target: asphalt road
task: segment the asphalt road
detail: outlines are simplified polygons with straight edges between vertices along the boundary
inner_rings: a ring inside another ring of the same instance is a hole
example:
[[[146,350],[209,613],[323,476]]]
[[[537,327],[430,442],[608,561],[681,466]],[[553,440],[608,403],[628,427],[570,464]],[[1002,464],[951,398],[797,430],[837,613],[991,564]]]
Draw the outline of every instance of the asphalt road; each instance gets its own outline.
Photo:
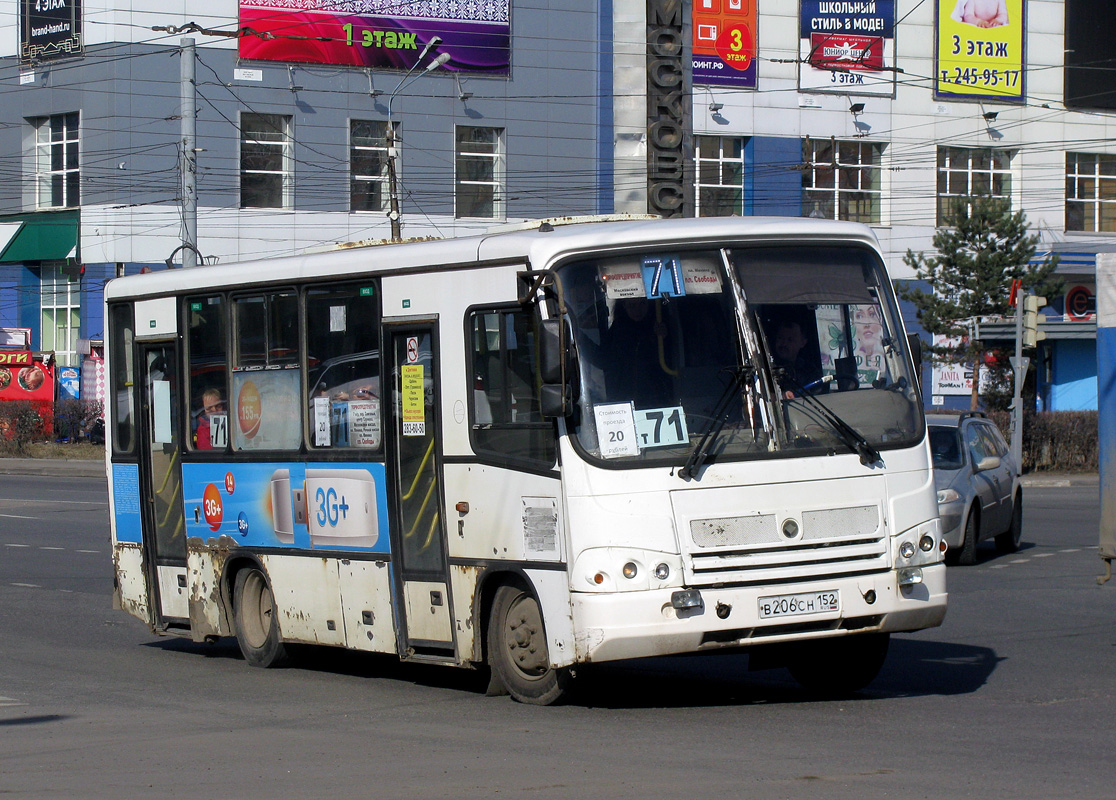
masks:
[[[111,609],[111,564],[104,483],[94,478],[0,477],[0,795],[37,798],[380,798],[805,798],[1105,798],[1116,795],[1116,585],[1096,586],[1097,487],[1027,487],[1023,551],[1005,558],[988,549],[977,566],[950,570],[950,610],[942,628],[896,637],[883,673],[865,692],[844,702],[811,699],[782,671],[750,673],[740,655],[661,659],[602,666],[582,673],[580,695],[565,707],[537,708],[486,696],[474,675],[454,670],[403,665],[398,660],[322,649],[305,652],[291,669],[259,670],[245,666],[232,639],[208,646],[152,636],[139,621]]]

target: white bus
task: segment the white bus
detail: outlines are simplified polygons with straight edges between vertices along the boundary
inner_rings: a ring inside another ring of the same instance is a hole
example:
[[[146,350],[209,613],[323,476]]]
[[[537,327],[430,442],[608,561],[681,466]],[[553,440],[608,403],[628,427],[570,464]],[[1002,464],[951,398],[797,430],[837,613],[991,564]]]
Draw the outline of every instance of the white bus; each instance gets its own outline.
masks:
[[[157,632],[207,640],[234,635],[249,665],[282,663],[289,643],[309,643],[396,654],[406,660],[491,669],[492,687],[524,702],[550,703],[562,696],[579,664],[746,647],[751,668],[785,666],[810,689],[846,693],[868,684],[883,664],[890,633],[940,625],[947,600],[936,497],[920,397],[892,287],[872,231],[862,225],[804,219],[719,219],[544,222],[470,238],[342,248],[332,252],[121,278],[105,289],[110,387],[108,453],[117,603]]]

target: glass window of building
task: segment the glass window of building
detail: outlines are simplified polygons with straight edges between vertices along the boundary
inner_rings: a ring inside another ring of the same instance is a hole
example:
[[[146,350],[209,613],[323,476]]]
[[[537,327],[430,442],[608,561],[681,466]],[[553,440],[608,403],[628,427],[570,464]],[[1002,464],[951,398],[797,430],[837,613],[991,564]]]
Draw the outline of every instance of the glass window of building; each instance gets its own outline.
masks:
[[[64,366],[77,366],[77,341],[79,337],[80,309],[80,282],[71,279],[60,266],[44,266],[41,270],[41,339],[43,351],[54,351],[57,364]]]
[[[291,205],[292,167],[292,144],[290,116],[245,113],[241,115],[240,154],[240,208],[285,208]]]
[[[947,217],[954,213],[960,204],[966,204],[969,197],[978,196],[1011,199],[1011,170],[1012,152],[1001,149],[948,147],[937,148],[937,225],[945,225]]]
[[[743,215],[744,144],[746,139],[735,137],[709,136],[695,136],[695,145],[697,184],[697,215],[703,217]]]
[[[1116,155],[1106,154],[1066,153],[1066,214],[1065,231],[1106,232],[1116,232]]]
[[[79,114],[75,112],[36,119],[31,122],[35,127],[35,166],[37,198],[37,206],[41,208],[74,207],[80,205],[79,132]]]
[[[456,218],[504,218],[504,204],[503,130],[498,128],[458,126],[456,130],[455,213]]]
[[[884,145],[870,142],[804,139],[803,143],[802,216],[853,221],[872,224],[881,222],[881,167]]]
[[[388,169],[387,123],[382,121],[350,120],[350,210],[355,211],[386,211],[390,203]]]

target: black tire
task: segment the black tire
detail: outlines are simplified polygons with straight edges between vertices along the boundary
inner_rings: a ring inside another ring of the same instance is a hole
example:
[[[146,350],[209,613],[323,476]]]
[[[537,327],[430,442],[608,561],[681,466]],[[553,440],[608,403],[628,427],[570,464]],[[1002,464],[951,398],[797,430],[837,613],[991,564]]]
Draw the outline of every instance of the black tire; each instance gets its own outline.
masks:
[[[888,650],[890,635],[886,633],[854,634],[838,638],[806,643],[796,648],[788,668],[794,678],[803,688],[812,693],[829,697],[847,696],[864,688],[877,676],[885,661]]]
[[[518,586],[503,585],[496,592],[492,606],[487,634],[488,658],[491,668],[511,696],[519,702],[538,705],[549,705],[558,701],[566,693],[571,677],[568,669],[551,667],[542,617],[537,601],[529,592]]]
[[[1014,496],[1013,503],[1011,523],[1008,530],[995,537],[995,544],[999,553],[1008,554],[1017,552],[1020,548],[1022,529],[1022,493],[1020,492]]]
[[[977,548],[979,536],[979,520],[975,510],[970,510],[967,516],[964,531],[964,539],[958,555],[958,564],[965,566],[971,566],[977,563]]]
[[[234,620],[239,647],[247,663],[252,666],[265,668],[280,666],[288,661],[288,654],[280,636],[273,593],[266,577],[261,570],[254,568],[244,568],[237,573],[234,585]]]

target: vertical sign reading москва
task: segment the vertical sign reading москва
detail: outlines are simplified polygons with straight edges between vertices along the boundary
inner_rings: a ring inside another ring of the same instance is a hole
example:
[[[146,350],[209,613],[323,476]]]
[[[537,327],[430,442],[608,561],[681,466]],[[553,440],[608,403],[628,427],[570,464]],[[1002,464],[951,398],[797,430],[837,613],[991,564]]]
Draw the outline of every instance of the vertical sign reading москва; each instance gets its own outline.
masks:
[[[21,0],[21,19],[20,64],[29,66],[35,63],[81,54],[83,48],[80,0]]]
[[[648,205],[649,212],[664,217],[687,216],[690,195],[686,179],[686,149],[689,138],[689,82],[685,65],[683,0],[647,0],[647,11]]]

